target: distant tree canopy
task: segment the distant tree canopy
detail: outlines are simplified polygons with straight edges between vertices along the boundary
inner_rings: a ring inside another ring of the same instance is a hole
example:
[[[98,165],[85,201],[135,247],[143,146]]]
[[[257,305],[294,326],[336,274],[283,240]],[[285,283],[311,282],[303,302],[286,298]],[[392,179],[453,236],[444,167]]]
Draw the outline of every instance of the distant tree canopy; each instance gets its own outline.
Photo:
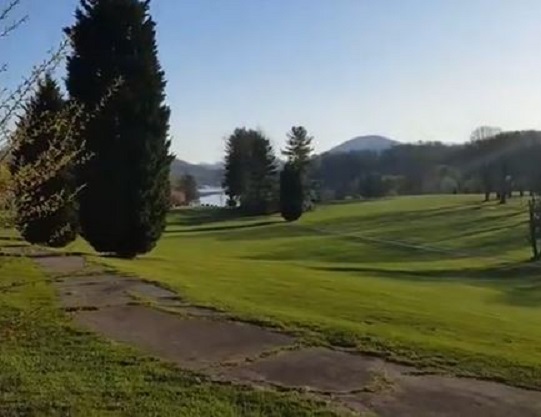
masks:
[[[226,142],[225,171],[223,185],[231,206],[239,207],[251,213],[258,214],[274,211],[279,200],[281,211],[285,204],[286,195],[297,200],[296,196],[292,197],[287,179],[293,179],[292,170],[296,168],[300,181],[304,204],[308,194],[318,200],[338,200],[350,198],[377,198],[389,195],[408,195],[432,193],[483,193],[487,201],[495,196],[502,205],[515,192],[521,195],[541,193],[541,131],[518,131],[506,132],[494,127],[482,126],[472,133],[471,140],[463,144],[446,144],[435,142],[397,145],[381,152],[369,151],[330,153],[312,156],[312,138],[302,126],[291,128],[283,154],[287,157],[278,188],[277,163],[269,140],[259,131],[243,128],[236,129]],[[279,199],[277,189],[281,189]]]
[[[313,160],[313,146],[312,148],[313,137],[308,135],[307,130],[302,126],[293,126],[287,134],[287,139],[286,146],[282,153],[287,159],[280,182],[280,187],[289,187],[288,181],[297,181],[297,177],[300,182],[297,191],[301,195],[292,195],[290,189],[286,194],[281,193],[280,203],[283,208],[284,205],[284,199],[287,194],[296,201],[300,199],[302,210],[311,208],[313,201],[313,186],[312,182],[308,176],[309,170]]]
[[[531,131],[501,132],[498,128],[483,127],[475,130],[469,142],[459,145],[446,145],[439,142],[398,145],[380,153],[367,151],[321,155],[316,158],[310,168],[310,176],[318,185],[320,198],[343,199],[349,197],[365,197],[369,198],[392,194],[457,193],[484,193],[487,200],[494,194],[501,203],[505,203],[510,194],[514,191],[521,194],[541,192],[541,167],[539,163],[541,159],[541,132]]]
[[[194,177],[188,174],[185,174],[179,178],[174,185],[174,190],[182,193],[184,197],[184,203],[187,205],[191,204],[199,199],[199,195],[197,183]]]
[[[225,168],[223,186],[228,197],[230,206],[239,207],[250,214],[264,214],[276,211],[278,204],[277,161],[270,141],[261,131],[243,128],[237,128],[228,139],[226,145]]]

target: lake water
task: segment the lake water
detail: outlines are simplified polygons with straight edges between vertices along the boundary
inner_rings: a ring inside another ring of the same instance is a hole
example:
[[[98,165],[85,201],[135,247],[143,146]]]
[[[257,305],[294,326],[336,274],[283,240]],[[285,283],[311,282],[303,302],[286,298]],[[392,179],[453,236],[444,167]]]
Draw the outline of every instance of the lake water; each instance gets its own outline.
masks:
[[[227,199],[223,189],[219,187],[206,187],[199,189],[200,199],[200,205],[208,205],[212,206],[225,207]]]

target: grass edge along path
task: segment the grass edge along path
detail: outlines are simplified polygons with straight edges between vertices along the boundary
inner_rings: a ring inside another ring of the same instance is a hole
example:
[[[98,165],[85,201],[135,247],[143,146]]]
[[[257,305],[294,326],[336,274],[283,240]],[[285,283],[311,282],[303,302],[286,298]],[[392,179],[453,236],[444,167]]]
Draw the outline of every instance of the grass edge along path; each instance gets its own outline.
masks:
[[[324,404],[303,398],[295,393],[281,393],[211,382],[193,373],[182,371],[169,364],[138,354],[130,348],[104,340],[74,327],[66,314],[59,309],[52,286],[43,273],[26,258],[0,258],[0,416],[151,416],[157,416],[276,417],[284,416],[295,417],[330,417],[338,415],[326,409]]]

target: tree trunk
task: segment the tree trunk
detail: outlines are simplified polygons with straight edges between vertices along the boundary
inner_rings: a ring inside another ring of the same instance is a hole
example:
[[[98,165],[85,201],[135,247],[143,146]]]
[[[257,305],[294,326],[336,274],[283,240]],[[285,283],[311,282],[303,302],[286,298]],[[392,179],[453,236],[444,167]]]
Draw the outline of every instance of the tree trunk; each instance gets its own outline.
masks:
[[[530,199],[529,204],[529,222],[530,242],[532,250],[534,260],[538,260],[540,256],[537,241],[537,230],[535,210],[535,201]]]

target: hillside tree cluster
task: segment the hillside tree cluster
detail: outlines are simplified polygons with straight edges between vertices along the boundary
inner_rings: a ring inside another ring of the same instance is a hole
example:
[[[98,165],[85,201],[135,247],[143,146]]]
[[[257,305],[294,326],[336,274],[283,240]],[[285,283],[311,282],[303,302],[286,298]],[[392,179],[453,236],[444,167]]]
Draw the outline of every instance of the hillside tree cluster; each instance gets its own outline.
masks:
[[[297,220],[302,214],[306,197],[306,184],[308,177],[308,171],[312,158],[312,149],[311,144],[313,139],[302,126],[294,126],[287,135],[287,146],[282,152],[287,159],[283,164],[277,158],[270,140],[262,131],[244,128],[237,128],[227,140],[225,157],[223,186],[228,197],[228,206],[238,208],[249,215],[259,215],[272,213],[280,211],[287,221]]]
[[[344,153],[325,153],[314,158],[310,167],[310,179],[317,184],[318,200],[341,200],[351,198],[376,198],[391,195],[470,193],[482,194],[485,200],[497,199],[500,203],[505,204],[508,198],[514,195],[533,194],[540,191],[541,179],[540,166],[537,162],[541,156],[541,132],[533,131],[521,131],[503,132],[495,128],[483,127],[475,130],[468,142],[458,145],[450,145],[437,142],[409,144],[401,144],[380,152],[365,151]]]

